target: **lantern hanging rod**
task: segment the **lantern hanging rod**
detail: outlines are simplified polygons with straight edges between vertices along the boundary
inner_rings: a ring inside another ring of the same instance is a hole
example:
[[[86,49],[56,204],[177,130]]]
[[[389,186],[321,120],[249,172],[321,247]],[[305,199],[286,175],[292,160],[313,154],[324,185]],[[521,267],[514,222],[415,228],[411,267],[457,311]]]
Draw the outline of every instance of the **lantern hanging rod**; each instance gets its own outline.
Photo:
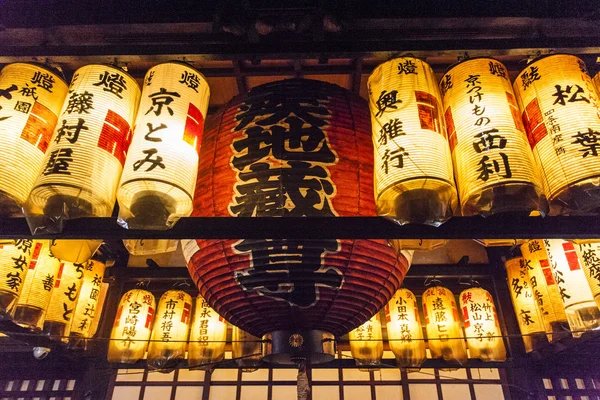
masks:
[[[248,239],[280,238],[295,239],[432,239],[543,239],[549,238],[572,239],[591,239],[600,238],[600,216],[562,216],[541,218],[537,217],[500,216],[488,218],[476,217],[454,217],[439,227],[420,225],[409,225],[401,226],[389,219],[381,217],[301,217],[279,218],[252,217],[248,218],[216,217],[194,217],[182,218],[171,230],[127,230],[117,225],[115,218],[84,218],[65,221],[63,231],[59,233],[47,233],[32,235],[24,218],[0,218],[0,238],[5,239],[40,238],[45,239]]]

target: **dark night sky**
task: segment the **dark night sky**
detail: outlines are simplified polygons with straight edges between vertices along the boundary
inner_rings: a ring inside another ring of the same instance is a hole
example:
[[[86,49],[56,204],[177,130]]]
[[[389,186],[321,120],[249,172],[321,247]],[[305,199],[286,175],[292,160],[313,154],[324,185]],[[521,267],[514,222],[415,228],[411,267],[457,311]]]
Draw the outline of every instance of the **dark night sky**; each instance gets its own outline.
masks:
[[[112,23],[144,23],[193,22],[212,21],[214,13],[219,10],[230,17],[238,13],[245,16],[254,16],[266,13],[275,15],[278,9],[314,9],[320,7],[345,19],[358,18],[401,17],[432,17],[541,16],[557,17],[578,16],[591,16],[600,17],[600,0],[410,0],[406,1],[398,0],[371,1],[359,0],[305,0],[301,1],[259,0],[125,0],[0,0],[0,23],[6,27],[38,27],[60,25]]]

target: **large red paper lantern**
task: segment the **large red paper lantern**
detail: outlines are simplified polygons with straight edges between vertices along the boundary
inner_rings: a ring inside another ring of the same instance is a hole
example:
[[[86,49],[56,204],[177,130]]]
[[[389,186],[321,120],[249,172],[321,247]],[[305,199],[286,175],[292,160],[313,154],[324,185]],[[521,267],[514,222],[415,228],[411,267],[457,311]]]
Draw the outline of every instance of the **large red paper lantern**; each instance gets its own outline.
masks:
[[[332,216],[332,225],[336,216],[375,216],[373,189],[373,157],[369,112],[366,101],[338,86],[316,81],[293,79],[262,85],[230,101],[223,111],[209,120],[202,144],[193,216],[249,217],[254,216]],[[288,363],[291,357],[307,358],[311,362],[329,361],[333,335],[340,336],[364,323],[386,304],[398,288],[410,266],[407,258],[389,247],[384,240],[337,240],[238,239],[232,240],[194,240],[183,243],[190,273],[206,301],[229,322],[254,335],[265,339],[268,345],[262,347],[267,360]]]

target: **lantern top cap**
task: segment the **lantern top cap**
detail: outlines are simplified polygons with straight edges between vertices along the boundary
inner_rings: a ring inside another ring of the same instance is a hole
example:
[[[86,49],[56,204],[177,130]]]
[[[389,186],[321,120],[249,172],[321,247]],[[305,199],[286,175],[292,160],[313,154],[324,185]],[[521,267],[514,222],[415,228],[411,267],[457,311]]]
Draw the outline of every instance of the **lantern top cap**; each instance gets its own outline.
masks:
[[[29,66],[33,66],[42,69],[51,73],[61,80],[60,81],[66,85],[68,85],[65,78],[63,73],[59,70],[47,64],[38,62],[16,62],[5,65],[2,69],[13,66],[24,65]]]
[[[566,56],[575,58],[575,59],[580,61],[583,62],[581,58],[576,56],[572,54],[564,53],[553,53],[551,54],[547,54],[541,55],[536,57],[530,62],[521,70],[517,76],[518,77],[523,73],[529,68],[540,62],[549,58],[556,57],[562,57]]]
[[[129,78],[137,82],[135,78],[127,71],[117,65],[108,63],[93,63],[91,64],[87,64],[82,66],[75,71],[75,73],[76,73],[81,70],[81,69],[90,67],[99,66],[107,68],[110,68],[117,71],[122,74],[126,75]],[[139,84],[138,86],[137,84],[138,88],[139,90]]]
[[[440,81],[441,81],[457,67],[472,61],[476,61],[487,60],[496,62],[501,64],[505,67],[504,63],[493,57],[489,56],[476,56],[478,57],[473,57],[465,58],[452,64],[447,67],[446,71],[442,77]]]
[[[176,64],[184,66],[191,69],[195,72],[202,76],[203,79],[206,80],[206,78],[201,71],[190,63],[186,61],[180,60],[168,60],[170,61],[166,61],[158,63],[149,68],[148,71],[149,71],[158,66],[164,65],[167,64]]]
[[[413,56],[400,56],[402,57],[398,57],[392,58],[384,62],[383,62],[376,67],[375,68],[371,74],[368,79],[369,84],[370,83],[374,76],[380,72],[378,71],[386,65],[394,62],[398,62],[400,60],[416,60],[420,62],[425,68],[429,68],[429,69],[433,74],[433,70],[431,67],[427,62],[420,58]]]

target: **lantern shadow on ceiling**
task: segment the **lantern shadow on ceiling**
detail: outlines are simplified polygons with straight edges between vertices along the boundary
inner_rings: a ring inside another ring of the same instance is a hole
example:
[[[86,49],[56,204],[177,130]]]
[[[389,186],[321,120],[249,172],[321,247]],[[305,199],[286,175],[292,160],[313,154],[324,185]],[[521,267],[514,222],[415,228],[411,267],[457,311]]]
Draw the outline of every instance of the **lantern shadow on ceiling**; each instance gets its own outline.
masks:
[[[375,216],[373,189],[373,156],[369,111],[365,100],[338,86],[318,81],[291,79],[255,87],[250,93],[232,99],[222,111],[211,119],[203,138],[193,216],[277,217],[298,216]],[[248,240],[193,240],[182,243],[191,275],[205,300],[229,322],[258,337],[269,334],[273,354],[283,353],[288,356],[266,356],[279,362],[291,363],[289,355],[294,354],[316,363],[331,360],[329,341],[332,335],[341,336],[368,320],[388,302],[405,276],[409,263],[404,253],[397,253],[382,240],[298,240],[265,238]]]

